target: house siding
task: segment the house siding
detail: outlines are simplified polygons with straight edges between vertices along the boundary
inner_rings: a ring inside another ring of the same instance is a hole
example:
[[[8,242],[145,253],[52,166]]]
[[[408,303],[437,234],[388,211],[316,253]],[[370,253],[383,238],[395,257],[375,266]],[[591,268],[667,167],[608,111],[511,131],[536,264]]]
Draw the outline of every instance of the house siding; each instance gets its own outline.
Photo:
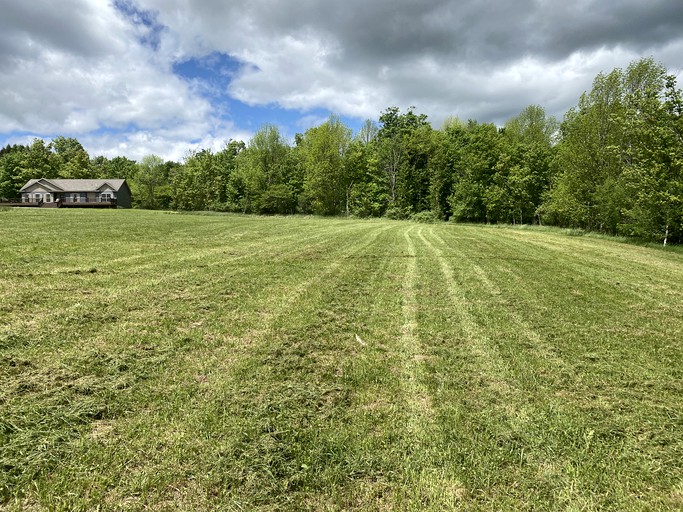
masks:
[[[127,184],[125,183],[119,190],[117,194],[117,206],[123,208],[132,208],[132,199],[130,190]]]
[[[98,203],[103,203],[102,206],[107,206],[108,200],[102,200],[102,194],[109,194],[112,200],[116,200],[117,206],[121,208],[132,208],[132,199],[130,189],[126,181],[117,179],[111,181],[103,180],[67,180],[57,179],[53,180],[41,179],[25,185],[21,191],[21,201],[25,203],[53,202],[58,201],[65,205],[72,207],[82,204],[92,206]]]
[[[52,191],[47,189],[40,185],[35,185],[22,192],[22,202],[32,203],[36,203],[40,201],[46,199],[46,194],[50,194],[50,199],[53,200],[54,198]],[[39,193],[40,197],[36,197]]]

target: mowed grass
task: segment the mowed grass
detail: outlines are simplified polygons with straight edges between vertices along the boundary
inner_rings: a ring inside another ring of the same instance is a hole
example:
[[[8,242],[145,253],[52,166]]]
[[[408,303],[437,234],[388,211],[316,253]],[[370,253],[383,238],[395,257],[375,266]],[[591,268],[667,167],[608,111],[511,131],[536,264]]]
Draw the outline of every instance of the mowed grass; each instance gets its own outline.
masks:
[[[683,254],[539,230],[384,221],[171,214],[139,211],[0,210],[0,510],[681,510],[683,504]]]

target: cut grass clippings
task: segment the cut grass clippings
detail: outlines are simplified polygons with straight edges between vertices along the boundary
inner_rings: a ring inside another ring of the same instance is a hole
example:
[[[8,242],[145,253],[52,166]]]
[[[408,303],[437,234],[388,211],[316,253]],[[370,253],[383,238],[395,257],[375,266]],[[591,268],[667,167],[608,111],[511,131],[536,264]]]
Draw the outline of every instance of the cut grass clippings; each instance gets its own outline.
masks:
[[[0,510],[71,510],[681,510],[683,502],[683,254],[550,230],[390,221],[220,215],[170,215],[157,211],[22,210],[0,211]]]

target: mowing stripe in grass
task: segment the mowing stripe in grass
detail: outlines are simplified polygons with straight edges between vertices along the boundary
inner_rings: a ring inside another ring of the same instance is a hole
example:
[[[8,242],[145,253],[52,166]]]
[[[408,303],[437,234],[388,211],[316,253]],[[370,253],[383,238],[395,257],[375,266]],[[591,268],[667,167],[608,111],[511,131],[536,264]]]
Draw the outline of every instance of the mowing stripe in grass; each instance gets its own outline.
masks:
[[[624,504],[631,492],[629,477],[624,476],[616,461],[629,460],[628,465],[633,471],[646,470],[656,456],[652,444],[643,440],[637,432],[658,430],[671,424],[671,419],[666,419],[634,396],[633,408],[646,412],[645,416],[633,416],[629,413],[631,398],[613,396],[616,382],[625,378],[634,383],[644,379],[643,361],[618,354],[637,350],[633,345],[621,343],[605,348],[601,340],[605,334],[609,319],[596,317],[591,305],[568,301],[563,296],[568,284],[583,291],[590,290],[589,282],[595,283],[590,272],[557,273],[557,261],[547,257],[545,251],[523,243],[513,249],[515,254],[523,254],[532,249],[539,262],[533,267],[510,265],[505,251],[489,238],[484,243],[498,258],[482,258],[481,245],[458,246],[458,261],[471,257],[489,268],[504,267],[507,271],[495,273],[496,286],[506,300],[493,300],[482,306],[478,318],[490,318],[490,326],[507,326],[495,318],[510,318],[509,308],[525,323],[532,325],[526,318],[537,317],[533,324],[554,335],[550,338],[543,336],[550,349],[566,364],[558,368],[553,365],[539,366],[533,345],[521,347],[517,333],[501,331],[496,335],[519,383],[530,393],[525,400],[538,404],[534,420],[528,424],[530,431],[522,438],[532,442],[539,431],[543,433],[544,441],[540,448],[548,455],[540,458],[532,456],[539,469],[539,475],[550,475],[560,485],[553,497],[576,505],[598,503],[586,483],[595,484],[596,474],[603,475],[603,485],[611,485],[613,498]],[[653,385],[661,388],[670,403],[672,381],[665,379]],[[591,321],[587,332],[572,329],[582,316]],[[534,380],[527,380],[541,369],[543,389],[536,387]],[[614,296],[615,304],[603,303],[600,308],[619,307],[626,297]],[[660,364],[646,371],[660,376],[668,368]],[[603,290],[599,279],[592,295],[601,298]],[[577,340],[585,347],[584,351],[566,351],[577,346]],[[615,435],[623,440],[621,446],[615,446],[612,441]],[[544,314],[550,306],[554,316],[544,319]],[[621,372],[633,366],[630,379]],[[577,466],[577,459],[583,459],[588,454],[594,455]],[[581,438],[586,443],[585,451],[579,450]],[[442,230],[449,239],[454,230]],[[552,307],[557,299],[565,307]],[[595,361],[596,349],[604,352]],[[510,272],[520,277],[511,281]],[[564,422],[564,431],[555,429]],[[619,368],[618,373],[613,373],[611,368]],[[457,238],[453,237],[453,246],[457,245]],[[652,333],[661,340],[663,335]]]
[[[407,248],[404,279],[401,288],[403,321],[399,348],[402,370],[400,374],[407,414],[407,442],[409,447],[404,462],[404,484],[395,495],[393,504],[398,509],[441,510],[455,508],[467,492],[459,475],[458,468],[454,467],[442,431],[436,421],[441,404],[434,404],[433,391],[428,384],[431,377],[426,366],[433,363],[435,356],[430,352],[429,339],[421,339],[429,325],[419,325],[423,306],[418,294],[418,287],[423,287],[423,258],[418,254],[413,237],[414,230],[420,242],[424,242],[423,227],[410,227],[404,230],[403,236]],[[459,428],[458,424],[452,424],[451,428]]]
[[[45,291],[33,306],[35,315],[17,317],[14,323],[3,325],[7,334],[34,329],[38,332],[49,332],[55,324],[56,319],[65,315],[63,310],[52,308],[50,304],[56,294],[65,294],[78,299],[73,304],[79,305],[78,295],[89,294],[82,299],[88,304],[88,310],[107,311],[111,304],[128,303],[128,311],[120,313],[134,322],[137,310],[143,314],[148,323],[149,307],[166,299],[165,295],[174,293],[174,282],[181,281],[184,290],[190,277],[201,282],[208,271],[224,280],[226,266],[233,274],[245,271],[235,261],[240,258],[249,258],[251,265],[260,253],[269,258],[269,247],[278,247],[279,258],[287,258],[289,254],[301,254],[311,250],[310,242],[315,239],[324,238],[319,244],[324,245],[331,233],[322,231],[311,235],[297,236],[298,232],[282,237],[266,237],[248,245],[235,248],[241,253],[236,257],[219,258],[215,261],[200,265],[188,266],[190,260],[214,259],[229,248],[220,246],[209,250],[191,250],[192,258],[183,257],[177,258],[177,249],[163,251],[163,257],[157,256],[155,260],[143,274],[140,266],[132,262],[125,268],[110,271],[108,265],[101,266],[96,274],[85,273],[73,277],[65,288],[64,281],[41,275],[41,280],[26,281],[25,294],[35,295],[36,286]],[[140,304],[138,299],[150,293],[160,293],[146,304]],[[202,290],[190,291],[190,299],[201,298]],[[181,270],[170,272],[165,268],[169,263],[174,270],[180,266]],[[214,288],[213,293],[230,292],[230,288],[219,290]],[[154,321],[161,320],[165,312],[161,310]],[[269,293],[269,290],[258,287],[257,293]],[[125,279],[125,276],[135,276],[139,274],[143,276],[133,279]],[[77,317],[85,312],[76,310],[73,314]],[[347,230],[354,226],[348,225],[338,227]],[[36,318],[40,319],[40,325],[35,324]],[[107,293],[91,294],[101,290]],[[45,310],[41,307],[41,303],[46,303]],[[239,299],[244,302],[244,294]],[[14,296],[20,296],[16,290]],[[260,302],[259,296],[254,299]]]
[[[422,368],[425,355],[417,334],[417,314],[418,306],[415,290],[417,275],[417,261],[415,249],[410,233],[414,228],[405,229],[404,236],[407,248],[407,254],[406,269],[402,287],[403,308],[402,308],[404,320],[401,329],[401,343],[403,354],[403,379],[406,390],[409,422],[408,428],[416,438],[420,447],[424,448],[423,443],[419,441],[430,435],[427,425],[434,414],[429,393],[423,382]],[[418,236],[421,236],[422,228],[418,228]]]
[[[674,284],[683,280],[683,257],[679,254],[660,253],[656,251],[625,245],[620,243],[554,235],[541,238],[537,235],[521,231],[501,232],[501,238],[516,242],[516,247],[541,247],[552,260],[558,259],[572,265],[572,272],[582,271],[590,273],[592,278],[598,278],[612,286],[616,283],[620,284],[619,293],[639,292],[632,285],[633,264],[646,273],[649,283],[653,288],[641,290],[637,297],[652,302],[653,296],[648,296],[647,291],[654,291],[654,287],[658,287],[657,296],[663,288],[675,304],[683,301],[683,291]],[[671,302],[658,302],[657,307],[668,307]]]
[[[104,348],[106,345],[108,354],[111,350],[115,350],[115,346],[111,345],[113,340],[110,335],[108,338],[105,333],[105,338],[99,343],[92,345],[92,339],[85,339],[82,346],[86,354],[91,352],[93,348]],[[149,293],[149,287],[142,286],[141,288],[138,283],[136,286],[136,296],[131,296],[130,299],[134,301],[138,300],[138,298],[142,298],[140,292],[144,290],[144,293]],[[132,339],[133,343],[139,343],[147,337],[142,330],[139,329]],[[142,304],[143,309],[149,315],[151,305],[152,309],[154,304],[159,303],[159,297],[156,297],[146,304]],[[148,317],[146,324],[143,324],[145,329],[150,327],[157,329],[163,325],[158,323],[155,328],[154,324],[161,319],[157,317],[150,322]],[[296,249],[297,252],[301,253],[310,250],[309,246],[297,244],[292,244],[292,248]],[[265,288],[259,287],[259,294],[263,294],[273,296],[273,288]],[[286,282],[282,282],[277,284],[279,285],[283,291],[281,293],[286,296],[288,293],[289,284]],[[165,322],[175,319],[176,323],[179,318],[178,314],[167,310],[161,314],[166,314],[171,313],[172,317],[165,320]],[[124,334],[125,327],[116,326],[116,330],[111,332],[112,335]],[[140,403],[143,408],[146,400],[153,399],[153,395],[148,395]],[[339,239],[343,245],[345,236],[338,236]],[[169,324],[168,327],[175,330],[175,325]],[[278,305],[275,304],[271,306],[277,311]],[[95,327],[97,327],[101,330],[104,326],[100,325]],[[169,332],[168,335],[174,336],[174,332]],[[279,246],[275,246],[280,250],[283,248]],[[226,339],[222,336],[221,340],[226,341]],[[61,313],[58,309],[54,312]],[[83,336],[82,332],[78,335]],[[286,256],[286,253],[280,254]],[[195,330],[199,332],[199,329]],[[47,349],[50,346],[46,346]],[[157,362],[161,362],[158,359]]]
[[[566,361],[557,356],[553,349],[529,323],[523,319],[522,315],[508,306],[508,299],[499,286],[492,281],[482,267],[474,262],[465,252],[459,249],[458,244],[447,244],[442,237],[431,229],[429,233],[443,248],[453,250],[461,261],[467,262],[471,267],[472,271],[481,282],[484,288],[491,297],[489,306],[503,309],[503,313],[521,334],[524,337],[530,341],[532,345],[529,349],[529,356],[539,361],[541,365],[546,366],[550,365],[556,371],[564,371],[567,367]]]
[[[482,332],[470,314],[466,299],[460,292],[460,288],[456,282],[453,270],[444,256],[443,251],[433,244],[420,232],[419,237],[422,242],[429,250],[437,260],[444,278],[444,284],[446,288],[459,323],[466,337],[466,346],[478,359],[480,364],[485,370],[485,378],[489,379],[489,384],[503,394],[511,393],[509,374],[507,366],[501,357],[496,348]]]
[[[247,418],[253,418],[260,408],[250,409],[260,402],[267,407],[279,407],[280,393],[298,389],[298,384],[293,388],[262,388],[270,381],[277,383],[282,367],[272,365],[272,350],[284,350],[281,357],[287,358],[287,345],[280,347],[278,340],[285,328],[291,324],[290,313],[299,308],[298,303],[312,290],[329,285],[353,269],[341,267],[350,257],[363,252],[388,226],[373,229],[341,247],[330,246],[335,257],[308,260],[309,265],[300,269],[306,273],[294,275],[298,284],[283,282],[280,291],[271,290],[271,294],[261,306],[262,314],[255,318],[251,329],[230,343],[192,349],[183,356],[182,371],[178,373],[177,367],[170,368],[168,375],[159,377],[160,386],[141,403],[168,403],[171,408],[180,398],[194,403],[188,410],[178,411],[159,409],[158,405],[144,416],[134,420],[138,427],[127,426],[126,430],[155,428],[165,432],[184,432],[187,424],[193,425],[192,417],[215,418],[203,429],[212,436],[218,435],[217,450],[223,453],[218,462],[226,465],[225,450],[234,450],[234,442],[241,437],[236,427],[253,429],[257,424],[242,423]],[[262,488],[276,490],[280,484],[264,478],[266,469],[254,463],[248,473],[258,478]],[[166,491],[160,483],[145,491],[150,499]],[[176,485],[186,486],[187,475],[180,473]],[[210,425],[217,421],[223,427],[219,434]],[[168,478],[167,470],[159,468],[164,480]],[[170,449],[176,442],[172,437],[167,440]],[[326,390],[312,389],[308,393],[317,394]],[[278,434],[268,431],[266,438]],[[268,390],[265,395],[257,390]],[[249,463],[238,459],[239,464]],[[199,382],[194,377],[202,377]],[[260,442],[258,437],[252,442]]]
[[[0,276],[9,299],[0,303],[0,315],[14,334],[0,330],[0,508],[136,510],[678,510],[683,491],[683,369],[680,255],[580,237],[479,226],[326,219],[183,216],[152,212],[47,212],[12,213],[0,229],[16,251],[1,246]],[[23,243],[26,231],[48,241],[44,247]],[[116,249],[102,239],[102,233],[121,232]]]
[[[599,256],[583,258],[581,251],[568,250],[564,253],[558,253],[556,249],[550,248],[551,254],[536,266],[535,279],[523,275],[516,279],[525,281],[525,287],[542,296],[543,306],[531,310],[542,311],[552,306],[557,301],[566,305],[557,309],[557,314],[567,318],[558,325],[572,327],[572,336],[581,343],[557,347],[564,352],[572,348],[571,358],[594,352],[595,348],[612,353],[622,353],[625,358],[622,364],[632,364],[633,375],[642,373],[642,363],[628,352],[635,353],[641,350],[640,339],[650,345],[653,335],[659,340],[653,348],[666,348],[665,353],[675,351],[680,356],[682,347],[673,345],[665,340],[681,339],[683,332],[667,319],[683,317],[683,290],[676,286],[677,278],[667,269],[654,265],[654,258],[647,263],[624,265],[617,259]],[[631,339],[630,343],[613,345],[608,342],[610,338],[619,338],[625,334]],[[537,246],[520,241],[517,251],[540,250]],[[595,345],[591,337],[591,332],[607,340],[599,347]],[[552,283],[558,293],[548,294],[548,283]],[[595,330],[592,326],[596,321],[604,324],[602,330]],[[583,239],[573,238],[572,243],[582,245]],[[669,326],[675,327],[672,331],[662,336]],[[538,276],[547,276],[545,281]],[[585,336],[574,336],[583,332]]]

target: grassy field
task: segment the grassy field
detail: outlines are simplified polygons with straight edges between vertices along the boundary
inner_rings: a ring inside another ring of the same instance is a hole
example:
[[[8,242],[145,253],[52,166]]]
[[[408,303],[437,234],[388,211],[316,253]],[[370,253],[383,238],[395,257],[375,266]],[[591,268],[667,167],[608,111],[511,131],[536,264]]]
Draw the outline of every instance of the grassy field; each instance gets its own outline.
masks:
[[[543,230],[390,221],[190,215],[137,211],[0,210],[0,510],[449,510],[683,510],[683,254]]]

